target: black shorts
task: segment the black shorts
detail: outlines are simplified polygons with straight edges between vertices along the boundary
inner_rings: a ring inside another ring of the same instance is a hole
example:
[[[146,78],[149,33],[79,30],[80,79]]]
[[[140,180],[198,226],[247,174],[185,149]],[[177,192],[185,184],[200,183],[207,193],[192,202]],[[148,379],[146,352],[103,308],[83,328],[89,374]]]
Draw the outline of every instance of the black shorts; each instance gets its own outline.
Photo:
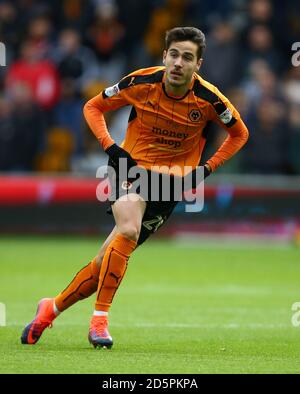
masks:
[[[179,201],[167,202],[169,201],[146,201],[146,209],[143,217],[140,235],[137,244],[140,245],[147,240],[149,236],[157,231],[167,220],[170,216]],[[108,214],[112,214],[112,210],[110,206],[107,211]]]
[[[140,235],[137,244],[140,245],[152,234],[158,230],[167,220],[170,216],[177,204],[181,199],[182,194],[173,192],[174,188],[174,178],[171,178],[170,183],[170,195],[167,202],[162,199],[162,195],[160,192],[158,199],[154,200],[151,199],[151,175],[149,178],[148,190],[147,194],[137,191],[137,192],[146,202],[146,209],[143,217]],[[130,184],[132,180],[127,178],[120,181],[118,171],[112,173],[108,172],[108,174],[111,186],[110,205],[113,205],[114,202],[123,195],[129,192],[125,185]],[[165,181],[165,177],[163,174],[159,174],[159,181],[161,186]],[[110,206],[107,211],[108,214],[112,214],[112,210]],[[121,189],[115,186],[117,185],[121,185]],[[152,173],[147,171],[149,176]]]
[[[115,168],[110,159],[108,165],[108,176],[111,187],[111,191],[109,199],[111,203],[117,200],[122,196],[132,193],[140,195],[144,201],[156,201],[154,202],[163,201],[182,201],[183,186],[182,181],[183,181],[182,177],[177,177],[144,169],[137,167],[143,174],[138,174],[136,178],[129,178],[127,172],[122,173],[122,169]]]

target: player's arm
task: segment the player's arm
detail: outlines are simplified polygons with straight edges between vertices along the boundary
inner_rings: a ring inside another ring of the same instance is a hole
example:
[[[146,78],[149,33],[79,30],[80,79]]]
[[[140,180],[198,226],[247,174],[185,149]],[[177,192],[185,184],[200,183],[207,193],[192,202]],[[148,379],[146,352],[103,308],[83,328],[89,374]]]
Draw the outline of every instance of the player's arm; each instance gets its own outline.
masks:
[[[126,158],[130,167],[137,164],[125,150],[117,145],[111,136],[107,128],[106,122],[103,114],[108,111],[117,109],[129,104],[122,95],[117,84],[108,88],[98,95],[88,101],[84,106],[83,110],[84,116],[90,128],[98,140],[103,149],[109,156],[113,162],[117,167],[119,158]]]
[[[192,187],[196,188],[201,181],[206,178],[219,167],[222,165],[239,151],[247,141],[249,134],[248,130],[241,118],[239,113],[224,95],[223,95],[215,88],[218,94],[213,96],[215,101],[212,101],[209,110],[209,119],[213,120],[218,123],[221,127],[227,131],[228,136],[224,142],[214,155],[204,164],[203,171],[203,178],[199,174],[199,167],[193,170],[191,175]]]
[[[231,158],[244,146],[248,139],[249,135],[248,129],[241,118],[239,113],[236,109],[225,96],[218,92],[219,100],[213,104],[213,120],[219,124],[228,134],[228,135],[224,142],[209,160],[205,164],[208,169],[213,172]]]

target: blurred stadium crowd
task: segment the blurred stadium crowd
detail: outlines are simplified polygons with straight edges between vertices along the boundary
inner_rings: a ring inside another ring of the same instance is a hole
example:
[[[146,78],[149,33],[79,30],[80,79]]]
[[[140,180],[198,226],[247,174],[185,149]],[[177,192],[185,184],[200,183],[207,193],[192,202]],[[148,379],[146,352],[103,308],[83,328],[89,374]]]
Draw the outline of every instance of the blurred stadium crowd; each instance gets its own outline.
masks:
[[[0,171],[9,172],[16,171],[89,172],[94,174],[97,167],[107,161],[93,135],[88,129],[83,118],[82,109],[84,102],[134,69],[161,64],[165,30],[178,26],[195,26],[206,32],[207,46],[200,74],[223,91],[238,108],[250,130],[250,139],[244,150],[221,170],[235,173],[300,174],[300,67],[291,66],[292,43],[300,40],[300,0],[281,1],[277,0],[105,0],[0,0],[0,41],[6,45],[6,67],[0,67]],[[126,127],[129,110],[125,108],[106,116],[111,134],[118,143],[122,140]],[[225,137],[225,133],[212,126],[205,155],[212,153]]]

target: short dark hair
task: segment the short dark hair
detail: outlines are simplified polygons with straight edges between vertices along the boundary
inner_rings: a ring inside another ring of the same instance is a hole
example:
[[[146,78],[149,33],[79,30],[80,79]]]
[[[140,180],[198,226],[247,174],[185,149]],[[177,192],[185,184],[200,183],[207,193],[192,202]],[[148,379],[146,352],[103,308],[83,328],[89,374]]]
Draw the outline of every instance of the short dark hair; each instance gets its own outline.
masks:
[[[170,46],[173,42],[190,41],[198,45],[197,57],[200,59],[206,46],[205,41],[205,37],[204,33],[200,30],[194,27],[176,27],[166,32],[165,41],[165,49],[168,50]]]

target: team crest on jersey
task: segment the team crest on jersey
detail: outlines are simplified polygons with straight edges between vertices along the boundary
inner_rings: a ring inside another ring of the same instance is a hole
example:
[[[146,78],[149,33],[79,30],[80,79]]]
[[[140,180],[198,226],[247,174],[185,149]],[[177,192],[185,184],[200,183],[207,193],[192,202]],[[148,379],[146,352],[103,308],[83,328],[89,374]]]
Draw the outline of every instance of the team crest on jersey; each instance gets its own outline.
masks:
[[[105,92],[106,96],[111,97],[112,97],[118,94],[120,90],[118,84],[115,85],[110,87],[109,86],[106,90],[105,88]]]
[[[189,119],[194,123],[195,123],[199,122],[202,116],[200,110],[198,109],[192,109],[189,114]]]
[[[123,190],[130,190],[132,188],[133,184],[131,182],[127,181],[123,181],[121,186]]]

